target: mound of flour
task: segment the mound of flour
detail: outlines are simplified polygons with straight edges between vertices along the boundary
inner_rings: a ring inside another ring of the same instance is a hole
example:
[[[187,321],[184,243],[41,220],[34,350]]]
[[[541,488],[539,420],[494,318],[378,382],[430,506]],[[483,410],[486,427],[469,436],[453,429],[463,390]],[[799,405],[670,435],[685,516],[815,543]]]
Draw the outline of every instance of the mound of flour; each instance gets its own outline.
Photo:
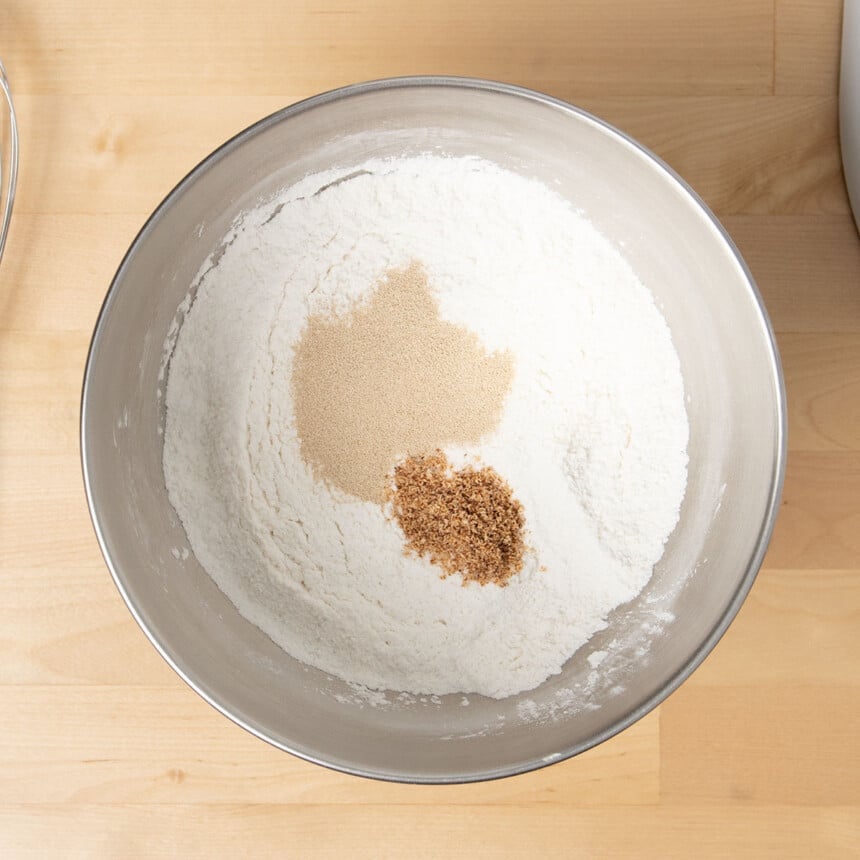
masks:
[[[167,374],[164,466],[168,492],[198,560],[241,613],[295,658],[366,687],[429,694],[471,692],[499,698],[535,687],[553,673],[604,624],[608,612],[643,589],[677,520],[686,484],[688,427],[680,366],[666,325],[650,294],[615,248],[566,201],[543,185],[476,158],[421,157],[367,162],[361,169],[312,175],[241,217],[225,240],[225,250],[202,269],[196,296],[179,332]],[[292,355],[311,314],[343,315],[367,300],[385,272],[416,262],[424,266],[442,318],[474,332],[488,352],[508,351],[515,359],[513,379],[496,432],[473,448],[444,450],[455,467],[479,459],[505,477],[525,511],[527,545],[524,567],[505,587],[463,584],[458,574],[444,579],[428,560],[404,555],[403,536],[380,505],[350,496],[317,479],[301,456],[291,394]]]

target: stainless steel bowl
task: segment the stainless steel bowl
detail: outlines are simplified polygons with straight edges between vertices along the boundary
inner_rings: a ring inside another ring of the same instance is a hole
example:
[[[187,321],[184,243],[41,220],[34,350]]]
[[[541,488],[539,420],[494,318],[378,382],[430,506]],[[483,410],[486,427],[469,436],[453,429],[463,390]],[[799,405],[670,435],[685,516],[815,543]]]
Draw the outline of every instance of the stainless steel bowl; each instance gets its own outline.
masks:
[[[740,607],[762,561],[780,496],[785,460],[785,396],[773,334],[751,275],[724,230],[690,188],[652,154],[618,131],[579,109],[541,94],[486,81],[434,77],[387,80],[352,86],[312,98],[268,117],[226,143],[192,171],[155,211],[133,243],[113,280],[95,329],[84,379],[81,424],[83,471],[92,519],[108,566],[130,610],[156,648],[189,685],[220,711],[260,738],[304,758],[358,775],[417,782],[458,782],[506,776],[577,754],[630,725],[659,703],[687,677],[715,645]],[[160,376],[164,339],[198,268],[219,243],[237,212],[312,171],[357,164],[370,157],[429,151],[482,156],[547,182],[571,198],[623,252],[654,294],[670,326],[683,369],[691,429],[689,482],[680,522],[650,583],[637,600],[613,613],[608,628],[569,661],[563,672],[533,691],[500,701],[470,695],[468,707],[456,696],[372,706],[341,681],[293,660],[241,616],[191,556],[185,559],[186,538],[167,499],[162,470],[163,380]]]

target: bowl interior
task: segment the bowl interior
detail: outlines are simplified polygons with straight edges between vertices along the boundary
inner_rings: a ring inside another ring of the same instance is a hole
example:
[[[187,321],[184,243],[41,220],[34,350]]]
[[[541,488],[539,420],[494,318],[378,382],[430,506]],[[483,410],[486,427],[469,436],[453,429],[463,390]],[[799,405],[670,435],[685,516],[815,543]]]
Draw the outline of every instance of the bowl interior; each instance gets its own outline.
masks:
[[[386,778],[439,782],[483,778],[525,770],[579,751],[609,736],[655,705],[707,653],[736,611],[755,575],[769,532],[782,472],[783,407],[778,363],[767,322],[747,273],[720,229],[684,186],[632,142],[587,115],[534,94],[472,82],[412,80],[350,89],[296,106],[261,122],[221,148],[178,186],[143,229],[117,274],[94,336],[83,398],[82,437],[85,477],[97,532],[117,583],[144,630],[176,669],[205,697],[243,726],[281,747],[341,769]],[[680,521],[650,583],[634,602],[613,612],[609,627],[569,660],[563,672],[532,691],[499,702],[477,696],[424,699],[370,696],[291,658],[236,612],[187,550],[186,537],[167,499],[162,471],[164,343],[195,275],[238,213],[310,172],[338,166],[348,169],[370,157],[428,152],[481,155],[518,172],[541,179],[572,200],[625,255],[653,293],[669,324],[682,365],[691,431],[689,481]]]

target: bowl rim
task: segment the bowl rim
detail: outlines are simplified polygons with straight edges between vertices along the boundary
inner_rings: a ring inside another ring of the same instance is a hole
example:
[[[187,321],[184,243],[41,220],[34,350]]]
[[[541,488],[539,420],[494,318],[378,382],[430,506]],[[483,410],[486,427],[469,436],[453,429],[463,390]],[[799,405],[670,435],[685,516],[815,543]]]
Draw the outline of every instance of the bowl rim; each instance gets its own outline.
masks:
[[[763,561],[774,528],[784,484],[787,452],[787,412],[785,383],[774,331],[760,292],[750,270],[727,231],[701,197],[659,156],[613,125],[564,100],[522,86],[480,78],[439,75],[419,75],[377,79],[328,90],[278,110],[238,132],[200,161],[173,187],[145,221],[122,258],[100,308],[88,350],[82,384],[80,414],[81,465],[88,509],[100,550],[114,582],[132,616],[155,649],[188,686],[224,716],[258,738],[303,760],[352,775],[392,782],[418,784],[458,784],[492,780],[533,771],[570,758],[600,744],[632,725],[660,704],[686,680],[716,646],[735,617],[752,586]],[[90,419],[87,406],[94,361],[111,308],[132,258],[164,213],[198,177],[246,141],[270,127],[306,111],[352,97],[389,89],[436,88],[494,92],[546,105],[592,125],[643,156],[706,217],[738,265],[754,303],[768,350],[777,411],[775,455],[765,514],[745,570],[725,610],[681,667],[665,682],[629,712],[585,740],[567,747],[550,756],[536,758],[488,770],[455,773],[443,776],[377,770],[326,758],[324,751],[311,752],[278,739],[233,712],[205,688],[205,683],[179,664],[145,623],[142,613],[125,586],[123,574],[111,556],[103,530],[98,502],[91,483],[87,428]]]

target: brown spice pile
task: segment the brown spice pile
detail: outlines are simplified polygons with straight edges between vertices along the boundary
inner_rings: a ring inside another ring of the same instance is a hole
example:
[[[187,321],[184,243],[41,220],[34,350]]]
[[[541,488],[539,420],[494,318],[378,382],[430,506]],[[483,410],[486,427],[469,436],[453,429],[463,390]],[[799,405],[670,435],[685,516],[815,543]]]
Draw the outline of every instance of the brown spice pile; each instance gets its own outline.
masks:
[[[407,548],[442,568],[444,577],[459,571],[465,582],[504,586],[511,577],[522,569],[525,547],[523,537],[524,517],[521,503],[514,498],[510,487],[492,467],[475,468],[470,466],[454,472],[443,452],[436,453],[409,457],[394,468],[394,488],[388,491],[393,511],[406,537]]]

